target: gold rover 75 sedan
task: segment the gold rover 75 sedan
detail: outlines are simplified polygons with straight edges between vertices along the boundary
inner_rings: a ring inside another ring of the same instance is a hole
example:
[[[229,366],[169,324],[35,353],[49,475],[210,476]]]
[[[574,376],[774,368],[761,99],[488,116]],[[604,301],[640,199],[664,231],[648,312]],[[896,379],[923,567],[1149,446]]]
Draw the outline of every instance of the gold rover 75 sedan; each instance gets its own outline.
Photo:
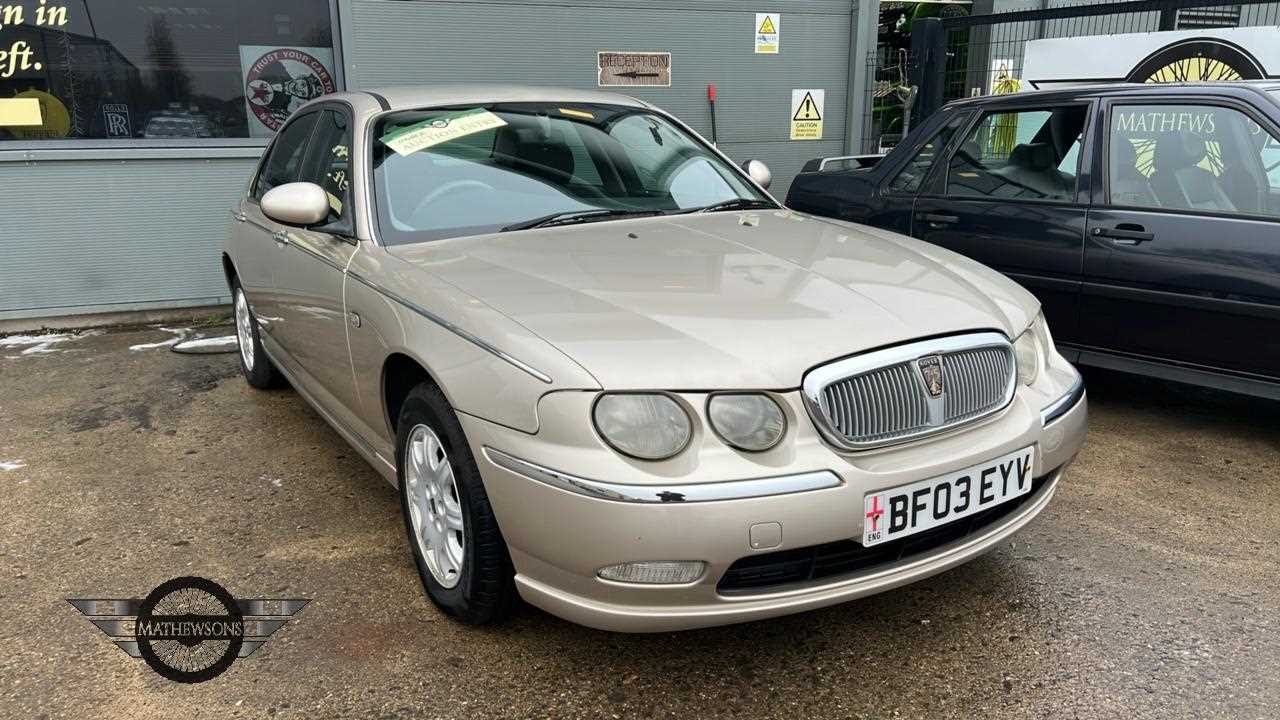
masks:
[[[739,167],[677,119],[644,102],[618,95],[574,90],[462,86],[339,93],[305,104],[279,131],[235,209],[223,264],[232,291],[243,375],[256,388],[287,381],[399,491],[408,542],[426,592],[440,609],[470,624],[502,619],[518,598],[580,624],[617,631],[666,631],[754,620],[835,604],[918,580],[972,559],[1017,531],[1046,507],[1086,434],[1086,402],[1079,374],[1057,353],[1034,297],[999,274],[949,251],[881,230],[789,211],[768,194],[769,170],[756,160]]]

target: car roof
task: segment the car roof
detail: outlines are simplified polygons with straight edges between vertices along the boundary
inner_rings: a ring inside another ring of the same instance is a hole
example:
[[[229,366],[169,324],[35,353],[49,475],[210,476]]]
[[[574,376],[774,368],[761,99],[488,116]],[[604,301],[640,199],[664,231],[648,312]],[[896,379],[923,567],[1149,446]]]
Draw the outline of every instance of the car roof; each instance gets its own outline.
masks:
[[[641,107],[650,107],[646,102],[618,93],[560,87],[487,84],[440,84],[430,85],[373,87],[363,90],[327,95],[324,99],[363,96],[366,100],[372,94],[385,100],[392,110],[458,105],[515,102],[593,103]]]
[[[1259,81],[1179,83],[1106,83],[1040,90],[1025,91],[1003,95],[989,95],[952,101],[947,106],[954,108],[978,106],[990,103],[1035,103],[1097,98],[1118,95],[1130,96],[1135,95],[1187,95],[1185,94],[1238,96],[1263,94],[1267,91],[1280,89],[1280,81],[1271,80]]]

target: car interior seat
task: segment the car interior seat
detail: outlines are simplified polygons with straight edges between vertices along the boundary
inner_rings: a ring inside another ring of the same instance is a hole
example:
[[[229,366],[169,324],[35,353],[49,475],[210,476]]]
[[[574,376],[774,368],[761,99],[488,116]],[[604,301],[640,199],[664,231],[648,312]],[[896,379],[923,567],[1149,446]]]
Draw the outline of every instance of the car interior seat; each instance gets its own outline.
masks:
[[[1151,177],[1151,186],[1163,206],[1190,209],[1229,211],[1236,209],[1222,186],[1221,180],[1211,172],[1198,166],[1207,154],[1206,141],[1193,135],[1180,133],[1166,133],[1157,137],[1153,162],[1155,169]]]
[[[1159,207],[1160,203],[1148,179],[1137,168],[1137,152],[1133,143],[1124,137],[1117,138],[1113,136],[1111,147],[1110,198],[1112,203],[1123,205],[1130,205],[1150,207]]]
[[[993,172],[1017,188],[1007,195],[1016,197],[1029,195],[1047,198],[1062,199],[1071,199],[1075,182],[1074,177],[1061,172],[1056,167],[1058,160],[1053,148],[1049,143],[1025,143],[1014,146],[1005,166]]]
[[[499,132],[495,151],[516,169],[562,182],[572,175],[575,167],[575,161],[572,151],[564,141],[562,130],[545,131],[536,125],[525,127],[510,126]]]

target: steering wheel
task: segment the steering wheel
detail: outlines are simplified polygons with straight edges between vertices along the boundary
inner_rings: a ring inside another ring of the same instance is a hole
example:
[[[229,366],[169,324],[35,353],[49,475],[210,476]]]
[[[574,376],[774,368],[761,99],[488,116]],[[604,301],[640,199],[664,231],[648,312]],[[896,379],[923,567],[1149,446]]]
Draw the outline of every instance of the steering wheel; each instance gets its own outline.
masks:
[[[494,187],[481,181],[470,179],[463,179],[448,182],[424,196],[417,204],[409,217],[413,218],[426,207],[445,195],[466,189],[477,189],[487,191],[495,191]]]

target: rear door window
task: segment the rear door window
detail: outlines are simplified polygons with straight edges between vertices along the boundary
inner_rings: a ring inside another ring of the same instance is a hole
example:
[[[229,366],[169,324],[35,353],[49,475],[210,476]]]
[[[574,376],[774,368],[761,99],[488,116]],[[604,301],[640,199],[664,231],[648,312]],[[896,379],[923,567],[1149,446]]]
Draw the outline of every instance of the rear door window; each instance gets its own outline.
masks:
[[[1280,216],[1280,143],[1273,134],[1238,109],[1205,104],[1132,104],[1114,106],[1110,115],[1107,173],[1108,199],[1111,205],[1218,213]]]
[[[984,115],[952,156],[948,166],[946,194],[950,196],[1070,202],[1074,200],[1077,186],[1079,153],[1088,107],[1076,105],[1035,110],[994,112]]]

